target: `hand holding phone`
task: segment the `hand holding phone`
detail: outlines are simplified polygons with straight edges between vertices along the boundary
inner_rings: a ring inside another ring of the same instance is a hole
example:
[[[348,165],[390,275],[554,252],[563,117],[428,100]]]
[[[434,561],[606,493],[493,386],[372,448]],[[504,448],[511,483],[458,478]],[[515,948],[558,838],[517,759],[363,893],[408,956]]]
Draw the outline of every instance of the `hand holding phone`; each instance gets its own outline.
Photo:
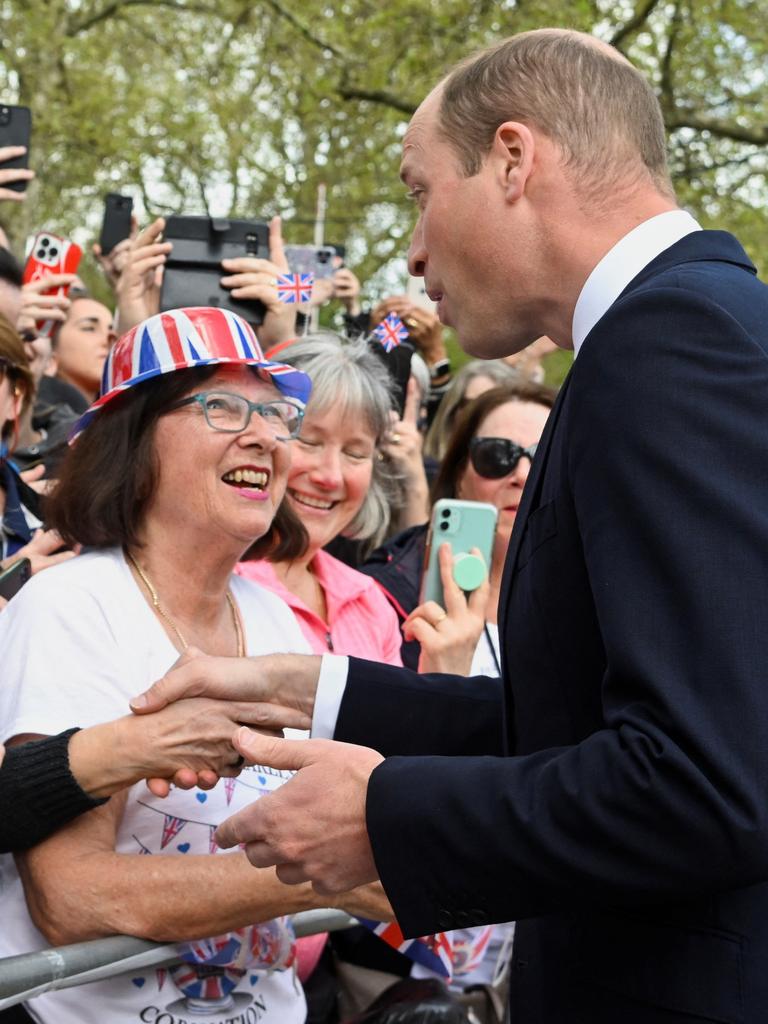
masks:
[[[444,596],[438,556],[440,546],[446,541],[450,543],[453,559],[452,576],[461,590],[469,592],[480,586],[486,577],[491,563],[498,511],[495,506],[488,503],[467,501],[456,499],[440,499],[433,507],[425,554],[425,565],[421,591],[421,602],[433,601],[444,607]],[[475,549],[480,552],[479,556],[473,553]]]
[[[53,279],[61,275],[69,275],[70,282],[77,270],[83,252],[76,243],[48,232],[40,232],[35,238],[24,269],[23,280],[24,286],[38,282],[45,282],[39,291],[39,295],[48,295],[67,296],[70,284],[53,283]],[[50,337],[56,325],[56,317],[36,321],[36,328],[39,336]]]
[[[28,558],[18,558],[5,569],[0,572],[0,597],[9,602],[29,579],[31,575],[31,564]]]
[[[31,112],[29,108],[0,104],[0,199],[20,202],[26,198],[25,191],[28,181],[35,177],[34,172],[27,168],[28,152],[31,135]]]

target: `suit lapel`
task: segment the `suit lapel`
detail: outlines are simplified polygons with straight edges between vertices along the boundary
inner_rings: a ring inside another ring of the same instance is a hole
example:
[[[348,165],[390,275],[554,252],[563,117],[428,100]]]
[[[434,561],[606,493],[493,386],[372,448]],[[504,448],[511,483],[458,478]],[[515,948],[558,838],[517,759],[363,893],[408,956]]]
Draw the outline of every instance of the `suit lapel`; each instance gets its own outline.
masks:
[[[512,577],[517,563],[521,541],[525,531],[526,522],[538,491],[551,444],[552,437],[564,400],[571,376],[570,371],[561,388],[546,424],[541,440],[538,445],[531,471],[525,485],[515,521],[506,558],[500,592],[498,620],[500,631],[500,636],[504,636],[508,600]],[[502,642],[501,647],[503,658],[504,646]]]

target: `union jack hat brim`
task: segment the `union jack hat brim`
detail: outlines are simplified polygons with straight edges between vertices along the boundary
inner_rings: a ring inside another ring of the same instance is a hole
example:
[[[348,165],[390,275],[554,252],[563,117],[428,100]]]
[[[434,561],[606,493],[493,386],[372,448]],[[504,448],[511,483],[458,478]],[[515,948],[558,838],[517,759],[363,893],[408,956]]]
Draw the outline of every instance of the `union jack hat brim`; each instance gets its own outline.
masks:
[[[104,366],[100,395],[74,425],[69,439],[71,444],[92,421],[101,409],[119,395],[141,383],[167,373],[195,367],[219,364],[250,365],[260,376],[274,384],[285,397],[293,399],[303,408],[309,399],[312,383],[307,375],[286,364],[266,360],[253,330],[247,322],[229,310],[211,307],[191,307],[160,313],[142,322],[122,336],[114,345]]]

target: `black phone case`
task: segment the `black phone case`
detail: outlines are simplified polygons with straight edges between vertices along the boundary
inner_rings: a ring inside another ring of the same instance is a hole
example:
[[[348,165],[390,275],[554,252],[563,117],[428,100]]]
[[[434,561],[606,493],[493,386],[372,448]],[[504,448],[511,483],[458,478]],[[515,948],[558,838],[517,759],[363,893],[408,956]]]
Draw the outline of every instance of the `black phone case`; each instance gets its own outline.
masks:
[[[264,321],[265,308],[261,302],[235,300],[229,290],[220,285],[220,279],[227,274],[221,264],[222,259],[250,256],[269,259],[269,229],[267,223],[196,216],[170,216],[167,221],[163,239],[173,243],[173,248],[166,261],[161,294],[161,311],[192,306],[224,307],[242,317],[251,324],[258,325]]]
[[[15,596],[22,587],[31,577],[31,564],[29,559],[21,558],[0,575],[0,596],[8,601]]]
[[[32,121],[30,108],[0,104],[0,147],[11,146],[24,146],[28,149],[25,154],[6,161],[1,165],[2,169],[28,168]],[[25,192],[27,185],[27,181],[22,181],[7,184],[3,187],[19,192]]]
[[[388,353],[376,338],[372,338],[369,342],[374,352],[383,362],[390,376],[393,386],[393,405],[401,419],[403,415],[408,382],[411,370],[411,360],[415,350],[413,345],[408,342],[403,342]]]
[[[130,236],[133,201],[131,197],[114,193],[106,194],[104,214],[99,243],[103,255],[107,255],[122,241]]]

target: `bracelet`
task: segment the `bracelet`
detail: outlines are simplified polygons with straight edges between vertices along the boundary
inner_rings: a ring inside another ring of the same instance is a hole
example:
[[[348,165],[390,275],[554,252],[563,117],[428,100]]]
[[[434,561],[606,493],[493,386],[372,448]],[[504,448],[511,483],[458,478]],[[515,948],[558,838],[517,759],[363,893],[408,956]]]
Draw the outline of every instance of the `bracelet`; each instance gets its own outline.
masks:
[[[434,380],[451,372],[450,360],[448,358],[444,358],[429,366],[430,379]]]

